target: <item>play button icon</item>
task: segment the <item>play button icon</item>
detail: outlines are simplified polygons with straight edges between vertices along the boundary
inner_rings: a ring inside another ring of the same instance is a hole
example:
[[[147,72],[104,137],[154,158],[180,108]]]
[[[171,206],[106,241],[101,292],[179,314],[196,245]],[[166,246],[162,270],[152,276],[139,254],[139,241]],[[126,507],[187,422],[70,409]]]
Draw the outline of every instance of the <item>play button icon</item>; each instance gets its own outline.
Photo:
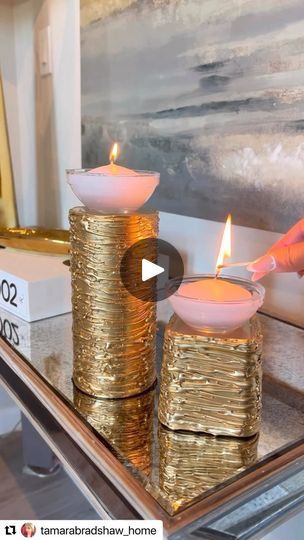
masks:
[[[122,283],[129,293],[135,297],[143,301],[155,302],[166,299],[177,290],[183,278],[184,268],[182,259],[175,247],[166,241],[154,238],[146,238],[135,243],[126,251],[121,261],[120,270],[120,275]],[[170,291],[168,286],[170,281]]]
[[[146,281],[164,272],[165,270],[164,268],[160,266],[145,259],[142,259],[142,281]]]

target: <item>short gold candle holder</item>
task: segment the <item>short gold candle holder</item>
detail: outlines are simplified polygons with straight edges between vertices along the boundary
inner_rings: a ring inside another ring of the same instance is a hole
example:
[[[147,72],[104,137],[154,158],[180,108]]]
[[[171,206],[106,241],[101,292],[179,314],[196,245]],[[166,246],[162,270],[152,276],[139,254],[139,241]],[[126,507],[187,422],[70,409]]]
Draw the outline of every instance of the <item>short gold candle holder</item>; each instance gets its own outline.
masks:
[[[140,395],[129,398],[119,399],[97,399],[83,393],[74,386],[74,403],[76,408],[95,430],[106,438],[117,452],[117,456],[120,461],[128,461],[147,476],[151,475],[152,455],[152,436],[154,412],[154,407],[155,387]]]
[[[183,432],[174,432],[160,425],[159,430],[159,449],[160,453],[159,476],[160,488],[172,502],[175,512],[180,507],[193,500],[194,497],[198,496],[235,476],[251,465],[255,463],[257,459],[258,435],[244,439],[233,438]]]
[[[228,334],[215,334],[200,332],[189,327],[174,314],[165,330],[159,404],[159,421],[172,430],[182,430],[240,437],[249,437],[259,432],[261,409],[261,390],[262,370],[261,366],[262,336],[258,319],[256,315],[240,328]]]
[[[138,264],[127,261],[126,273],[138,280],[137,297],[130,294],[122,283],[121,277],[123,258],[128,248],[141,240],[158,237],[158,213],[108,214],[95,213],[83,207],[70,209],[72,296],[74,365],[73,370],[73,381],[80,390],[95,397],[110,398],[121,398],[139,394],[151,387],[156,377],[155,362],[156,310],[155,302],[145,300],[153,297],[153,280],[142,282],[138,275]],[[145,256],[156,260],[157,253],[150,253]],[[147,245],[147,249],[151,250],[151,245]]]

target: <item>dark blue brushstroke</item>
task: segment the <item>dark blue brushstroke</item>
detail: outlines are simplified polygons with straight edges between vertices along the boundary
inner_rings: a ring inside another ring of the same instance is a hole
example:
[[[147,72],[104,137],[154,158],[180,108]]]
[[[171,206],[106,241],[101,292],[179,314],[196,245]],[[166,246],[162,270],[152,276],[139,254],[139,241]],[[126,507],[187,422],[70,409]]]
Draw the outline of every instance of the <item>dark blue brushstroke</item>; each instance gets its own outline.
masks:
[[[239,100],[210,102],[199,105],[193,105],[168,109],[156,112],[149,112],[138,115],[134,115],[134,117],[149,118],[149,119],[172,118],[179,118],[192,116],[195,117],[203,116],[208,114],[217,113],[235,112],[236,113],[243,111],[272,111],[275,102],[275,98],[248,98]]]
[[[230,77],[223,76],[217,75],[211,75],[206,77],[202,77],[199,82],[200,82],[200,87],[205,90],[212,91],[218,91],[223,89],[231,81]]]
[[[227,61],[215,61],[217,62],[212,62],[205,64],[198,65],[191,68],[193,71],[202,72],[208,72],[219,69],[225,66],[226,62]]]
[[[301,132],[304,130],[304,119],[298,119],[300,120],[293,121],[286,123],[286,125],[287,129],[291,129],[292,131]]]

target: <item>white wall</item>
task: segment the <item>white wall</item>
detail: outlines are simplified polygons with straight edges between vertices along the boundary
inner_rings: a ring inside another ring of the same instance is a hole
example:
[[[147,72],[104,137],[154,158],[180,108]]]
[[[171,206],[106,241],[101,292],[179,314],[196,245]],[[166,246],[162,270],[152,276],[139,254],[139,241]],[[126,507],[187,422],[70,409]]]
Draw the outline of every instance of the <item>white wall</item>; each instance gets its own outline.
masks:
[[[68,209],[78,203],[66,184],[65,169],[81,166],[80,58],[79,0],[16,0],[11,2],[0,0],[0,45],[0,61],[4,79],[11,145],[17,192],[20,221],[23,225],[37,224],[68,227]],[[162,213],[161,217],[160,236],[176,245],[186,260],[187,272],[213,272],[222,225],[214,222]],[[273,313],[296,322],[304,323],[303,301],[304,297],[304,278],[301,282],[295,275],[273,275],[263,281],[267,288],[265,307]],[[233,233],[234,242],[233,259],[253,259],[263,253],[276,239],[277,235],[269,232],[234,226]],[[51,28],[53,74],[43,78],[39,75],[36,43],[38,30],[49,24]]]
[[[34,14],[35,60],[35,76],[36,98],[35,116],[36,130],[37,165],[37,184],[38,224],[50,227],[62,226],[67,227],[67,209],[77,203],[66,183],[65,169],[81,166],[81,129],[80,106],[80,43],[79,0],[35,0],[36,9]],[[50,75],[44,76],[40,74],[38,45],[39,31],[48,26],[50,27],[51,41],[50,45],[52,70]]]
[[[79,203],[66,182],[65,169],[81,167],[81,114],[80,73],[80,15],[79,0],[50,0],[50,22],[52,34],[53,60],[54,115],[55,117],[57,148],[58,179],[60,206],[60,226],[68,228],[68,210]]]
[[[16,184],[17,205],[20,224],[31,225],[37,223],[37,204],[36,200],[37,184],[37,154],[35,142],[35,94],[34,67],[34,52],[33,45],[34,41],[33,28],[33,1],[18,1],[13,8],[14,23],[17,88],[20,150],[20,171],[14,175]]]
[[[75,204],[76,200],[66,186],[65,175],[65,168],[81,166],[80,77],[80,43],[79,0],[0,0],[0,64],[3,81],[17,200],[17,205],[20,224],[26,226],[37,224],[53,227],[60,226],[67,226],[67,208]],[[39,29],[51,25],[52,50],[51,50],[53,70],[51,75],[44,77],[40,76],[37,46]]]

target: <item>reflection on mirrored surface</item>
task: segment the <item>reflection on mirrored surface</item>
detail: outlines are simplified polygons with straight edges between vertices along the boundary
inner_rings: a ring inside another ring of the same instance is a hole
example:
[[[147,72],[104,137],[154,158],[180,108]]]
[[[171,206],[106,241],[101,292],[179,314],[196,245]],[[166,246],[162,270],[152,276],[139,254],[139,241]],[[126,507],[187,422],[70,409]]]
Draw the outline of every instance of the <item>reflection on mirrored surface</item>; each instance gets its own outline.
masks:
[[[234,476],[248,467],[254,464],[257,458],[258,435],[245,439],[238,438],[172,431],[160,425],[159,430],[159,477],[160,487],[172,503],[172,507],[176,510],[197,496]]]
[[[89,427],[97,437],[103,439],[119,459],[169,513],[174,513],[190,505],[194,498],[204,497],[212,490],[219,490],[223,484],[231,481],[240,474],[245,474],[248,467],[253,467],[272,452],[272,459],[276,459],[277,450],[304,437],[303,403],[298,398],[304,390],[302,357],[298,352],[304,336],[304,331],[267,317],[261,317],[264,340],[264,383],[261,428],[258,439],[245,439],[241,444],[238,439],[214,438],[198,434],[191,435],[168,431],[159,424],[157,418],[157,399],[152,396],[156,390],[125,400],[111,400],[95,399],[82,393],[76,393],[72,380],[72,318],[70,314],[28,324],[9,313],[1,311],[2,334],[10,344],[48,384]],[[292,363],[293,375],[289,388],[282,391],[282,383],[279,379],[282,372],[282,381],[286,376],[286,365]],[[162,340],[159,334],[157,360],[160,368],[162,352]],[[185,453],[188,458],[186,469],[184,458]],[[296,383],[296,392],[291,392]]]
[[[95,430],[109,440],[118,453],[120,458],[121,455],[140,471],[145,473],[148,478],[151,473],[152,457],[152,435],[155,389],[148,391],[141,395],[129,398],[119,399],[109,399],[95,398],[85,394],[74,387],[74,404],[76,408]]]

